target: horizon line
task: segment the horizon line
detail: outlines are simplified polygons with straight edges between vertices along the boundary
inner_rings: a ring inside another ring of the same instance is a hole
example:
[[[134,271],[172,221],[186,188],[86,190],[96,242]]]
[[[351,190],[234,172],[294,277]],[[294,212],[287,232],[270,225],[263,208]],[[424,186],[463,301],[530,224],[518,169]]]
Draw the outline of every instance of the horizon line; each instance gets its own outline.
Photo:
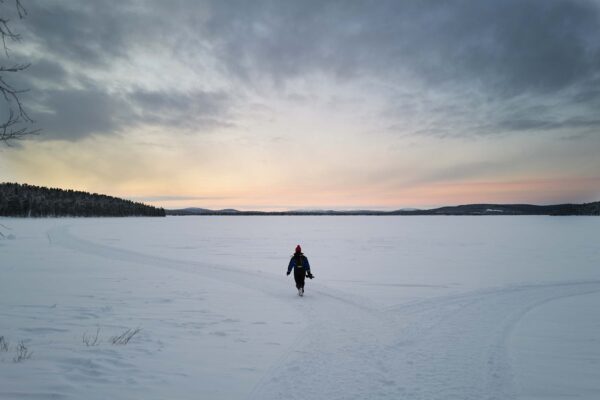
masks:
[[[365,207],[350,208],[346,207],[338,208],[332,208],[328,207],[322,208],[317,207],[295,208],[279,208],[278,210],[270,209],[266,210],[262,209],[248,209],[235,207],[215,208],[210,208],[194,206],[175,208],[171,208],[161,207],[169,211],[192,210],[204,210],[210,212],[237,212],[278,213],[284,213],[288,212],[293,213],[330,212],[378,212],[415,211],[426,211],[442,208],[468,206],[525,206],[546,207],[568,205],[580,205],[591,204],[600,202],[600,199],[595,201],[577,202],[547,203],[527,203],[523,202],[501,203],[480,202],[472,203],[450,204],[427,207],[400,207],[396,208],[384,207],[377,207],[373,208]]]

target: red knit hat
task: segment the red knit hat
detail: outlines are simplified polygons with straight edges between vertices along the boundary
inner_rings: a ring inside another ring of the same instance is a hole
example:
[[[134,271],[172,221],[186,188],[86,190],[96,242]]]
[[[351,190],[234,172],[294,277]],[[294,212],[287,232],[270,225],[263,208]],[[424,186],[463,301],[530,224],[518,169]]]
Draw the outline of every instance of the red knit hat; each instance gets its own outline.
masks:
[[[301,246],[299,245],[297,245],[295,251],[295,253],[301,253]]]

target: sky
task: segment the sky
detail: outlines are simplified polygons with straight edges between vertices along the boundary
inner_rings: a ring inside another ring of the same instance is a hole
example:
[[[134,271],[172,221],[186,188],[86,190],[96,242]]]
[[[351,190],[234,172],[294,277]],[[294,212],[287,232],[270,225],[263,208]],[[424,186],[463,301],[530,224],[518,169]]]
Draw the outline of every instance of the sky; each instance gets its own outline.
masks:
[[[0,180],[75,189],[120,196],[167,208],[195,207],[264,210],[329,208],[344,209],[392,209],[476,203],[526,203],[543,204],[600,201],[600,0],[351,1],[304,1],[92,0],[87,1],[23,0],[28,16],[19,21],[9,0],[0,5],[2,14],[12,16],[11,27],[23,37],[19,43],[9,43],[9,58],[1,58],[2,66],[16,62],[32,63],[28,70],[10,77],[11,85],[29,90],[21,98],[41,134],[8,146],[0,145]]]

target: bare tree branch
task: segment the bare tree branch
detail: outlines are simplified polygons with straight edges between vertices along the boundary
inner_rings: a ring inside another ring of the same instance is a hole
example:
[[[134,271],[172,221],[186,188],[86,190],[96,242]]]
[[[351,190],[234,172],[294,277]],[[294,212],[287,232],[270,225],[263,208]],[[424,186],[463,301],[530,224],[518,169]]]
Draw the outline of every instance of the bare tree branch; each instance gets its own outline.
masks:
[[[20,19],[22,19],[27,15],[27,11],[26,10],[22,5],[20,0],[15,0],[17,11]]]
[[[6,120],[0,124],[0,141],[8,145],[10,141],[22,139],[27,136],[39,133],[40,129],[33,129],[28,125],[34,122],[25,110],[19,96],[28,90],[14,88],[6,79],[6,74],[12,74],[22,72],[28,68],[31,64],[14,64],[11,66],[0,65],[0,93],[4,101],[8,116]],[[0,15],[0,37],[6,58],[9,58],[9,49],[7,43],[11,41],[16,42],[20,41],[20,35],[12,31],[10,24],[10,19]],[[15,5],[18,16],[20,20],[28,14],[20,0],[14,0]],[[0,5],[4,4],[5,0],[0,0]]]

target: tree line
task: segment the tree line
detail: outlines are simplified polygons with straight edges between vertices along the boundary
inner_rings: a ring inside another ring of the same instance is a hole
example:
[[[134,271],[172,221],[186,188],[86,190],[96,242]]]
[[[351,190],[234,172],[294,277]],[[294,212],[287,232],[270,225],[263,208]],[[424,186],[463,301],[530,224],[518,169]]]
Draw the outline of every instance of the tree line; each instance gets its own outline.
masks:
[[[164,208],[159,208],[132,201],[100,194],[54,188],[40,187],[26,184],[10,183],[0,183],[0,216],[21,217],[114,217],[137,216],[165,216]]]

